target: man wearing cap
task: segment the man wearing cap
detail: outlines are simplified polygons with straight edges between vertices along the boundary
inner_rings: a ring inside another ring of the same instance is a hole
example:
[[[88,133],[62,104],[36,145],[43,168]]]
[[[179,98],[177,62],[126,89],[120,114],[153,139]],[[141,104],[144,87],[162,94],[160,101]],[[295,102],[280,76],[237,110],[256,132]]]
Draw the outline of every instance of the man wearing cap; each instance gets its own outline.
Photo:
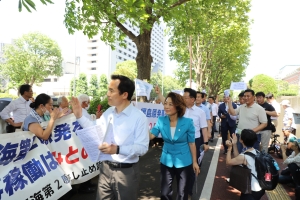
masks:
[[[277,116],[271,116],[271,121],[274,125],[276,128],[278,124],[278,121],[277,120],[280,114],[281,110],[280,104],[277,102],[272,93],[270,93],[266,95],[267,102],[273,106],[274,107],[277,114]]]
[[[282,145],[280,146],[282,151],[283,160],[285,160],[287,156],[291,155],[292,151],[288,148],[288,143],[292,141],[297,140],[297,138],[292,132],[292,130],[294,129],[289,126],[284,126],[282,129],[282,130],[284,137],[284,144],[280,144]]]
[[[289,100],[283,100],[281,103],[282,107],[283,105],[284,111],[283,122],[283,126],[288,126],[293,128],[292,131],[293,134],[296,135],[296,126],[294,120],[293,113],[295,112],[293,108],[291,108],[291,105]]]

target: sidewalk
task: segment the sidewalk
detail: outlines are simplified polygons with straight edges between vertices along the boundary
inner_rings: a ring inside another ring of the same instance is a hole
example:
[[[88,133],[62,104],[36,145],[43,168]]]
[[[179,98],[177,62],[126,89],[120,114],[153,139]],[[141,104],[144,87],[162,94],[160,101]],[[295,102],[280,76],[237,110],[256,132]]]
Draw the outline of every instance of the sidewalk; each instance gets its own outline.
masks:
[[[197,184],[194,184],[192,200],[239,200],[240,192],[229,186],[225,179],[229,177],[230,167],[226,165],[226,158],[223,152],[223,148],[221,142],[221,138],[216,137],[212,143],[210,143],[210,149],[206,152],[202,163],[200,175],[197,178]],[[141,173],[140,182],[139,200],[160,200],[160,165],[159,161],[161,153],[161,146],[157,147],[149,147],[147,154],[140,158],[140,169]],[[295,199],[294,194],[294,189],[287,186],[278,187],[278,188],[270,193],[263,196],[262,200],[278,200]],[[96,191],[95,193],[87,194],[77,193],[68,199],[72,200],[90,199],[92,200],[96,199]],[[176,180],[173,185],[173,194],[174,200],[176,193]],[[283,169],[282,160],[275,157],[281,169]],[[91,180],[93,183],[97,183],[97,177]],[[284,193],[290,195],[285,197],[284,198]],[[74,186],[78,189],[78,184]],[[195,190],[197,185],[197,191]]]

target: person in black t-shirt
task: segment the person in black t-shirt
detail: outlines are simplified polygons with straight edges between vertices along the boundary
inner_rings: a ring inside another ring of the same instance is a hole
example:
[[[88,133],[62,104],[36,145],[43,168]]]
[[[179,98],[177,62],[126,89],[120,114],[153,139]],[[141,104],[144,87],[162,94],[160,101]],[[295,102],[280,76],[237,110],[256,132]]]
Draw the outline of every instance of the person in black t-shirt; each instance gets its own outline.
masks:
[[[268,152],[268,149],[270,138],[272,131],[271,116],[277,116],[277,114],[274,107],[270,104],[266,102],[265,101],[265,94],[262,92],[257,92],[255,96],[256,96],[256,100],[258,104],[264,108],[266,112],[268,122],[266,127],[261,131],[260,130],[261,137],[261,141],[262,151]]]

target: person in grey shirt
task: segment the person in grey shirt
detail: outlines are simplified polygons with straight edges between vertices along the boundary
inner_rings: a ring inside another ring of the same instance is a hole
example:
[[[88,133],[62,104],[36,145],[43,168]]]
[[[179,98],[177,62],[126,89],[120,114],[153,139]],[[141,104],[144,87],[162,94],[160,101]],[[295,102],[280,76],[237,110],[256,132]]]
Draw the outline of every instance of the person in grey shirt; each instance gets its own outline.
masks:
[[[238,150],[240,153],[243,151],[243,147],[242,147],[240,142],[239,141],[239,137],[242,130],[246,129],[250,129],[254,131],[257,135],[258,140],[257,141],[254,145],[253,147],[258,150],[260,150],[260,146],[261,136],[260,131],[264,129],[267,125],[267,118],[266,113],[263,107],[262,107],[256,103],[255,102],[255,93],[252,89],[248,89],[244,91],[244,96],[245,104],[242,105],[235,109],[233,108],[230,97],[229,96],[228,111],[229,113],[234,116],[239,115],[239,121],[236,133],[237,133],[238,141],[237,146],[238,144]]]

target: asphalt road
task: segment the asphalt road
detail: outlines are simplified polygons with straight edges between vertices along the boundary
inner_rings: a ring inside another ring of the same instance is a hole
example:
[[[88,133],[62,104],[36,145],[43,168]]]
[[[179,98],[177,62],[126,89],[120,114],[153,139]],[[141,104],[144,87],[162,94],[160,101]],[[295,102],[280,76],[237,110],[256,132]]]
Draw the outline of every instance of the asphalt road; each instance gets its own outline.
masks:
[[[156,200],[160,199],[160,162],[159,162],[161,151],[161,146],[153,148],[149,146],[149,151],[144,156],[140,158],[140,168],[141,174],[140,181],[139,200]],[[195,188],[196,184],[194,185],[193,192],[194,190],[193,200],[199,199],[201,194],[204,182],[207,174],[214,149],[210,149],[204,156],[203,161],[201,168],[201,172],[197,179],[197,194]],[[85,199],[92,200],[96,199],[96,192],[87,194],[79,193],[75,190],[75,193],[70,193],[61,198],[63,200],[80,200]],[[176,192],[176,182],[173,182],[173,188],[174,192],[173,195],[175,200]],[[92,179],[92,183],[97,184],[98,176]],[[74,188],[78,190],[78,185],[75,185]],[[216,141],[215,142],[210,145],[215,145]]]

